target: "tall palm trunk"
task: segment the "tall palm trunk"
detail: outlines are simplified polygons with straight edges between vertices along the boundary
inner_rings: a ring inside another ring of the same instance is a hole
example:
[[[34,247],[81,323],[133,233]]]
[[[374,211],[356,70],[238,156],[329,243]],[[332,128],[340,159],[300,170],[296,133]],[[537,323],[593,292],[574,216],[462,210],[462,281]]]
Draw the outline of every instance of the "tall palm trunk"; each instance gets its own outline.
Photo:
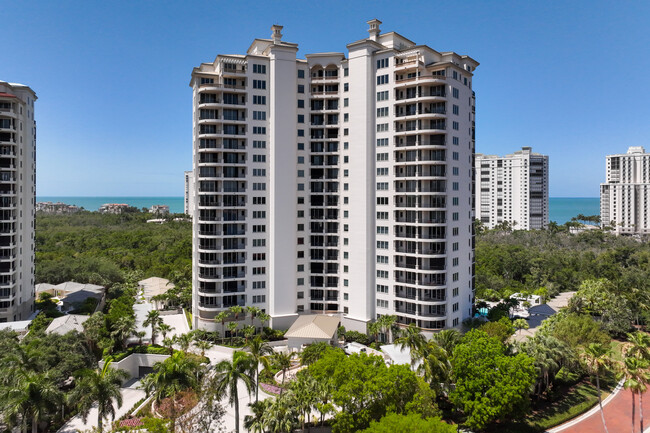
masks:
[[[239,403],[238,394],[236,394],[234,399],[235,419],[235,433],[239,433]]]
[[[255,400],[256,404],[258,402],[259,384],[259,363],[256,370],[256,387]]]
[[[608,429],[606,425],[602,403],[600,387],[599,382],[599,376],[600,375],[596,374],[596,382],[598,395],[598,399],[600,410],[602,422],[606,433],[608,433]]]
[[[99,412],[99,407],[98,410],[98,428],[99,432],[102,432],[103,430],[103,418],[101,414]]]
[[[169,398],[171,398],[171,427],[170,429],[172,433],[175,433],[176,410],[175,405],[175,395],[173,395]]]
[[[32,418],[32,433],[37,433],[38,431],[38,419],[36,415],[35,414]]]

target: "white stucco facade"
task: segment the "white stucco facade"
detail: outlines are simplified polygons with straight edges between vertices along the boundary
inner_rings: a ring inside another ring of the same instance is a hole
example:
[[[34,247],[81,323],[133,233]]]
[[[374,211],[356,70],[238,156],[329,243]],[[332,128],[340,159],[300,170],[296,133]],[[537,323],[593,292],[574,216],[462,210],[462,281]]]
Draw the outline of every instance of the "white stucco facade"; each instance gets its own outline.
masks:
[[[368,38],[347,45],[348,54],[336,52],[307,54],[304,59],[297,58],[298,45],[282,41],[281,26],[273,26],[271,39],[255,39],[245,55],[218,55],[214,62],[193,69],[191,84],[194,101],[194,164],[195,204],[193,261],[194,313],[195,326],[217,330],[212,318],[220,311],[232,305],[256,305],[271,315],[271,326],[287,329],[299,314],[337,314],[346,328],[365,331],[367,323],[384,314],[395,314],[401,325],[412,323],[430,331],[457,326],[471,314],[473,299],[473,211],[474,93],[471,86],[476,60],[450,52],[439,52],[392,32],[380,34],[378,20],[371,20]]]
[[[476,154],[475,175],[477,190],[478,204],[477,217],[489,228],[493,228],[500,223],[507,222],[515,229],[523,230],[547,228],[549,220],[549,200],[548,185],[549,162],[548,156],[532,152],[532,148],[527,147],[503,157],[492,155]]]
[[[608,155],[606,159],[606,182],[601,184],[600,189],[601,223],[602,227],[611,226],[615,234],[650,234],[649,206],[650,198],[650,154],[646,153],[644,147],[630,147],[626,154]]]
[[[34,306],[34,244],[36,125],[34,114],[34,103],[37,98],[34,92],[28,86],[0,81],[0,322],[25,320],[32,314]]]

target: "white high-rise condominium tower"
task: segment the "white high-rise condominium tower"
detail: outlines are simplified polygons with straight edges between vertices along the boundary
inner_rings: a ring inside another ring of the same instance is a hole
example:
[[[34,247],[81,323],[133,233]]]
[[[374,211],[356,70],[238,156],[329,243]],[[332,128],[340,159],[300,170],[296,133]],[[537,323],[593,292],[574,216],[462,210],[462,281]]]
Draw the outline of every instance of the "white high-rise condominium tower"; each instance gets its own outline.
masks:
[[[36,124],[34,118],[34,103],[37,96],[28,86],[0,81],[0,322],[26,320],[34,310],[34,245]]]
[[[650,202],[650,154],[646,153],[643,147],[630,147],[626,154],[610,155],[606,157],[606,182],[600,185],[601,223],[603,227],[612,226],[615,234],[650,234],[649,208]]]
[[[493,228],[497,225],[507,221],[515,229],[525,230],[546,228],[549,222],[548,183],[548,156],[532,152],[532,147],[523,147],[520,151],[502,157],[491,155],[475,154],[475,175],[479,200],[478,219],[489,228]]]
[[[194,190],[195,184],[193,171],[185,171],[184,174],[185,183],[184,194],[184,213],[192,217],[194,214],[194,204],[195,194]]]
[[[232,305],[253,305],[266,310],[275,328],[287,328],[300,313],[340,314],[345,327],[365,332],[367,323],[382,315],[396,315],[400,325],[412,323],[428,331],[457,326],[472,313],[474,252],[473,219],[474,94],[471,80],[478,63],[470,57],[417,44],[394,32],[380,34],[379,20],[371,20],[368,38],[347,44],[348,53],[316,53],[297,59],[298,44],[282,41],[281,26],[272,26],[272,39],[255,39],[245,55],[218,55],[214,62],[202,64],[192,72],[194,118],[193,145],[196,190],[193,253],[194,320],[197,327],[215,329],[213,318],[220,311]]]

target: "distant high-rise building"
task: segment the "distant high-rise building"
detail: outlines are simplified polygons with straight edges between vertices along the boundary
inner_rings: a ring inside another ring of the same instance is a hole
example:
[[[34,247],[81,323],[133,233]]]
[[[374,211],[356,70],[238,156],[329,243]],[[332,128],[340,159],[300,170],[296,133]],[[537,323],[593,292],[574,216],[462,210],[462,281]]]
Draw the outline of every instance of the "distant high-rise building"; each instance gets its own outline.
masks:
[[[194,190],[195,185],[194,180],[194,176],[193,171],[185,171],[184,174],[185,181],[184,198],[184,213],[192,217],[194,214],[195,193]]]
[[[649,219],[650,207],[650,154],[646,153],[643,147],[629,147],[627,154],[607,155],[606,160],[606,182],[601,184],[600,189],[601,223],[603,227],[612,226],[615,234],[650,234],[650,223]]]
[[[477,213],[479,220],[489,228],[493,228],[500,223],[507,222],[515,229],[521,229],[525,230],[546,228],[549,222],[548,167],[548,156],[534,153],[531,147],[523,147],[520,151],[501,157],[493,155],[476,154],[475,161],[475,175],[477,187],[478,203]]]
[[[272,327],[287,328],[300,313],[340,314],[344,327],[365,332],[367,323],[383,315],[395,315],[400,326],[412,324],[429,331],[455,327],[472,314],[474,253],[473,220],[474,95],[472,81],[477,62],[468,56],[439,51],[418,44],[395,32],[380,34],[380,20],[370,20],[369,37],[347,45],[348,54],[334,52],[310,54],[297,59],[298,44],[282,41],[281,26],[273,26],[271,39],[255,39],[245,55],[218,55],[213,62],[202,64],[192,71],[193,107],[193,141],[196,209],[193,234],[193,314],[196,328],[216,329],[215,315],[231,306],[257,306],[270,314]]]
[[[34,310],[34,267],[35,185],[36,126],[34,114],[34,103],[37,98],[33,90],[25,85],[0,81],[0,322],[26,320]]]

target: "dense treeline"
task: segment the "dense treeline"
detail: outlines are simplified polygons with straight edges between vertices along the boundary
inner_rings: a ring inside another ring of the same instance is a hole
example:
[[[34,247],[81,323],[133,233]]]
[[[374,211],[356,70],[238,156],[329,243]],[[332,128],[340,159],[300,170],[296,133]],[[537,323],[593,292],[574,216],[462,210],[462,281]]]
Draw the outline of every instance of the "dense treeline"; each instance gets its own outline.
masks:
[[[91,283],[109,286],[115,283],[124,281],[126,273],[136,271],[145,277],[157,276],[177,281],[191,280],[191,223],[186,221],[174,221],[170,220],[163,224],[147,224],[146,220],[153,216],[146,213],[128,213],[120,215],[104,214],[93,212],[81,212],[73,215],[49,215],[38,213],[36,221],[36,281],[56,284],[71,280],[84,283]]]
[[[647,293],[650,289],[650,244],[634,238],[619,236],[600,230],[589,230],[579,234],[570,234],[565,226],[551,225],[549,230],[512,231],[505,228],[490,230],[478,229],[476,248],[476,290],[478,299],[498,300],[518,292],[551,296],[564,291],[576,291],[586,281],[604,278],[613,285],[612,290],[621,294],[632,290]]]

